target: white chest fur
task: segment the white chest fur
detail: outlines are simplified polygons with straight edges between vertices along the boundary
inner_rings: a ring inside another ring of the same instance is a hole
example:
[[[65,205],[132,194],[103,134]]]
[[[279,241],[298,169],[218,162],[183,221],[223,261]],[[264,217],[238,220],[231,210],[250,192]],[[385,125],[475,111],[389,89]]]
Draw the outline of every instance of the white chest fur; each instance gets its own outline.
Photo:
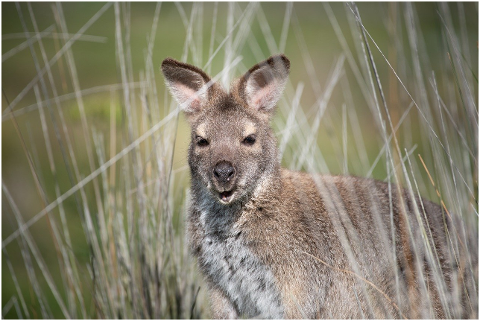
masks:
[[[251,318],[283,318],[283,310],[273,274],[252,252],[248,247],[240,230],[233,224],[229,229],[227,224],[208,224],[211,217],[203,211],[201,220],[204,230],[202,242],[202,248],[199,259],[203,271],[226,295],[235,307],[240,315]]]

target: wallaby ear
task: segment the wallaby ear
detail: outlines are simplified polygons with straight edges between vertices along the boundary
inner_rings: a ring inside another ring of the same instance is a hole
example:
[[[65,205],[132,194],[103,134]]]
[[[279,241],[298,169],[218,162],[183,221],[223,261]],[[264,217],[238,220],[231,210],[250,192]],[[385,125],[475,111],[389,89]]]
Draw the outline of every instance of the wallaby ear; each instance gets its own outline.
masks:
[[[239,93],[249,107],[253,108],[260,111],[269,112],[273,111],[276,104],[281,97],[288,78],[290,66],[290,62],[287,57],[282,54],[278,55],[272,56],[266,60],[253,66],[240,80],[238,86]]]
[[[172,95],[181,107],[186,113],[194,113],[200,111],[202,107],[208,98],[208,86],[210,81],[210,77],[200,69],[194,66],[184,63],[183,63],[171,58],[166,58],[162,63],[161,68],[165,78],[167,86],[169,89]]]

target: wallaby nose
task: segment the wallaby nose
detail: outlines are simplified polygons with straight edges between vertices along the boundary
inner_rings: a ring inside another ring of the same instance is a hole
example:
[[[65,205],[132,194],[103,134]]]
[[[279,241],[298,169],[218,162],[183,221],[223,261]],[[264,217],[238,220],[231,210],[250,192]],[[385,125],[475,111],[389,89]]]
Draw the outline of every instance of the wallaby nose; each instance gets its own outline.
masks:
[[[233,166],[230,162],[226,161],[221,161],[215,165],[213,172],[215,177],[220,183],[224,183],[228,182],[233,179],[233,178],[235,174],[235,170]]]

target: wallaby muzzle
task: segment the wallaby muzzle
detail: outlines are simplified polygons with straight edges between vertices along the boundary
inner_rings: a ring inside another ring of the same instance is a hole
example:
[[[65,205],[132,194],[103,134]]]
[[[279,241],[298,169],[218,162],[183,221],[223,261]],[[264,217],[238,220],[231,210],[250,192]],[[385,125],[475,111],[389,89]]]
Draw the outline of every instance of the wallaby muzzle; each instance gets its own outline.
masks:
[[[218,196],[222,203],[229,203],[233,200],[233,196],[235,187],[236,175],[236,171],[232,163],[226,160],[222,160],[217,163],[214,167],[212,173],[212,180],[214,184],[215,189],[218,194]]]

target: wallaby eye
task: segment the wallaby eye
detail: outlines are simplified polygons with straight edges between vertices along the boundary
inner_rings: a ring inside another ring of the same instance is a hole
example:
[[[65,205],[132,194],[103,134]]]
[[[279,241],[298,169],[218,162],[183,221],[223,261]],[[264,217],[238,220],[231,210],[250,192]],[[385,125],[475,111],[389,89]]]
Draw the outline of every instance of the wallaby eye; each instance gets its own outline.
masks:
[[[197,146],[204,147],[209,145],[209,142],[205,139],[203,137],[197,136],[196,138],[196,142]]]
[[[244,138],[244,140],[242,142],[243,144],[251,146],[252,145],[255,143],[256,139],[255,135],[251,134],[253,135],[250,135]]]

